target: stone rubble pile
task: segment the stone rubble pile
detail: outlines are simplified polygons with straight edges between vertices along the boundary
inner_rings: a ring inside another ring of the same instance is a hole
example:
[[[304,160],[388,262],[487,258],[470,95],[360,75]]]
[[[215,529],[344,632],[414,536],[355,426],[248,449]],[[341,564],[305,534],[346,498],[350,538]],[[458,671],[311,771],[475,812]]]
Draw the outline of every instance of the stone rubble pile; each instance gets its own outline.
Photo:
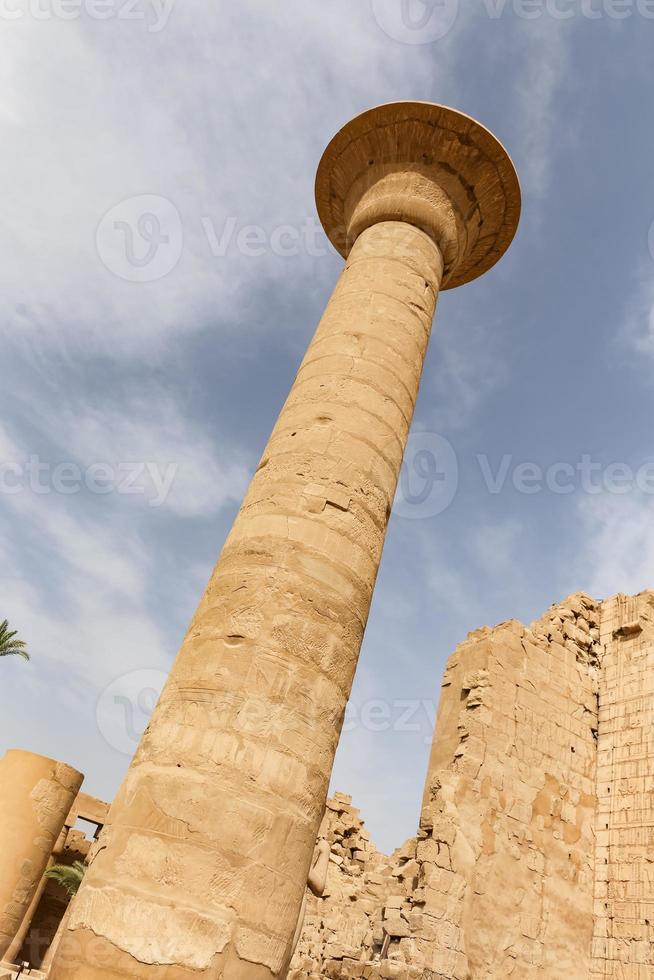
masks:
[[[349,795],[338,793],[327,802],[328,836],[331,852],[325,895],[319,899],[309,894],[304,929],[289,974],[289,980],[317,980],[324,977],[332,978],[398,976],[397,970],[388,965],[397,954],[402,939],[410,935],[410,918],[413,913],[411,894],[417,879],[417,865],[415,861],[415,839],[410,840],[389,858],[376,849]]]

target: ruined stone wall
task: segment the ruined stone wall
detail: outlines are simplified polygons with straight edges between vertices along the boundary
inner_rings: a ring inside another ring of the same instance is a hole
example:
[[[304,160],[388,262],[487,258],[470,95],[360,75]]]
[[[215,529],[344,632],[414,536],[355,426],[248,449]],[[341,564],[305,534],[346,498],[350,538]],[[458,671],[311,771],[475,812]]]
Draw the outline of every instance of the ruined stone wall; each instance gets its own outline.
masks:
[[[556,606],[529,627],[513,621],[473,632],[455,651],[445,673],[418,837],[388,859],[372,851],[366,865],[353,871],[351,858],[331,865],[327,899],[312,899],[291,980],[351,977],[437,980],[441,979],[590,977],[595,877],[596,775],[601,642],[599,604],[581,593]],[[338,821],[332,825],[334,855],[344,839],[353,845],[360,823],[341,799]],[[339,823],[356,829],[344,835]]]
[[[597,839],[595,897],[595,921],[591,977],[619,978],[623,980],[651,980],[654,970],[654,593],[646,592],[633,598],[620,595],[602,604],[600,621],[602,658],[599,706]]]
[[[479,978],[589,976],[594,880],[593,862],[598,706],[599,617],[597,604],[586,595],[575,595],[529,627],[513,621],[473,633],[455,652],[447,666],[425,793],[417,853],[420,870],[419,888],[412,898],[422,911],[411,938],[403,942],[407,961],[423,962],[434,977]]]

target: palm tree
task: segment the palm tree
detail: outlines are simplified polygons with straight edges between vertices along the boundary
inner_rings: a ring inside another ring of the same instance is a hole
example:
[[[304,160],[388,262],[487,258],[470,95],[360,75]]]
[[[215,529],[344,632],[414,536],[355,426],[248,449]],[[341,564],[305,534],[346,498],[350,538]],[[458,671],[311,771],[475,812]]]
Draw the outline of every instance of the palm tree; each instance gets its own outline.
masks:
[[[47,869],[44,876],[55,880],[65,888],[69,895],[74,896],[77,892],[81,884],[85,871],[85,867],[82,861],[75,861],[72,865],[56,864]]]
[[[30,659],[29,654],[26,649],[26,643],[17,638],[17,631],[9,631],[8,619],[0,624],[0,657],[12,655],[16,655],[21,657],[26,660]]]

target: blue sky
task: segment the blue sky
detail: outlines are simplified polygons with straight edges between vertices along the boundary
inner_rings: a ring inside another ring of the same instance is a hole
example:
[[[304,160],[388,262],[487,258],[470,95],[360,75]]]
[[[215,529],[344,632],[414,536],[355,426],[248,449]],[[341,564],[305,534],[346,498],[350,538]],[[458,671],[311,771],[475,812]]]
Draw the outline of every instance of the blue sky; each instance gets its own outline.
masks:
[[[568,593],[582,588],[599,598],[654,585],[654,444],[652,437],[654,333],[654,133],[651,82],[654,5],[646,0],[479,0],[425,5],[421,0],[287,0],[285,4],[107,0],[3,0],[0,104],[2,193],[0,322],[3,370],[0,427],[0,531],[5,556],[0,573],[0,611],[29,643],[33,662],[4,661],[0,691],[0,747],[21,747],[60,758],[85,771],[87,791],[111,799],[202,590],[342,263],[317,231],[312,192],[316,166],[327,141],[351,116],[377,103],[409,98],[447,103],[482,120],[508,147],[521,179],[525,204],[518,236],[502,262],[482,279],[442,295],[410,442],[403,487],[391,523],[348,719],[335,766],[334,787],[352,793],[378,845],[389,850],[415,831],[440,680],[446,657],[469,630],[513,617],[529,622]],[[443,478],[425,487],[424,459],[434,461]]]

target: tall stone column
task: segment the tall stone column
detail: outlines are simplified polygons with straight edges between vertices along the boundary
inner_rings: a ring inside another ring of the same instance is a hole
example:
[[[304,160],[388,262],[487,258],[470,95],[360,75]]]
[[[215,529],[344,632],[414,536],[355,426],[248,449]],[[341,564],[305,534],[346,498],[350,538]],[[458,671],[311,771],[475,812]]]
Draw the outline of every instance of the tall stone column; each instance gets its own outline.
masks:
[[[375,108],[350,122],[327,147],[318,171],[316,194],[322,225],[347,262],[290,392],[150,723],[109,816],[109,824],[72,909],[68,935],[54,961],[50,980],[109,978],[267,980],[278,977],[294,934],[342,723],[361,644],[439,291],[479,276],[501,256],[516,230],[520,204],[518,180],[505,150],[487,130],[459,112],[426,103],[400,103]]]
[[[83,780],[83,776],[70,766],[42,756],[19,750],[9,750],[0,761],[0,960],[4,957],[19,929],[35,895],[56,843]]]

